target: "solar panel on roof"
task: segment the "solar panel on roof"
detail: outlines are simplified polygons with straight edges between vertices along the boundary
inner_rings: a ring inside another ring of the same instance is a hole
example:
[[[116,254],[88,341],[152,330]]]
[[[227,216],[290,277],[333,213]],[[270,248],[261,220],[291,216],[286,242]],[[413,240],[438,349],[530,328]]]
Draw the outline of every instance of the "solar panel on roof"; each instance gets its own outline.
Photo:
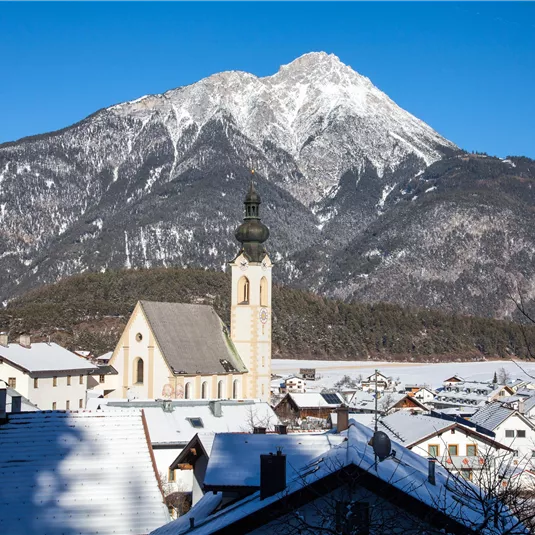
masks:
[[[336,394],[332,393],[323,393],[321,394],[324,400],[329,404],[337,404],[341,403],[339,398]]]

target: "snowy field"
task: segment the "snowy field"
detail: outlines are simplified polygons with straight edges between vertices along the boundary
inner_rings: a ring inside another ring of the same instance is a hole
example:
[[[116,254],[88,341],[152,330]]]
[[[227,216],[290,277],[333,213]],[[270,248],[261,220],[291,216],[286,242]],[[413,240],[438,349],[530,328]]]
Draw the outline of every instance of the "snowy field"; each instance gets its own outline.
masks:
[[[412,383],[421,384],[426,384],[434,388],[441,386],[443,381],[455,374],[469,380],[480,381],[489,381],[493,379],[494,372],[503,367],[507,370],[512,379],[530,379],[514,362],[508,361],[426,364],[391,362],[347,361],[291,360],[272,359],[272,372],[279,375],[284,376],[299,372],[299,368],[315,368],[320,380],[307,382],[307,388],[312,389],[330,387],[345,375],[355,378],[359,375],[365,377],[371,375],[375,369],[394,379],[399,378],[402,384]],[[518,362],[521,367],[535,378],[535,362],[530,363]]]

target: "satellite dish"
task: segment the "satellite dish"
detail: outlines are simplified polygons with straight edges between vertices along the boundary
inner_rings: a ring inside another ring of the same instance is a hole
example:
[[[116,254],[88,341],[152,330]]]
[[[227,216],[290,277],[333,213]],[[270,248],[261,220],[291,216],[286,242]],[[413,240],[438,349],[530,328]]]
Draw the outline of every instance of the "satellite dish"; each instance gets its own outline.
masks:
[[[387,434],[382,431],[375,431],[372,440],[372,446],[375,454],[381,462],[391,455],[391,441]]]

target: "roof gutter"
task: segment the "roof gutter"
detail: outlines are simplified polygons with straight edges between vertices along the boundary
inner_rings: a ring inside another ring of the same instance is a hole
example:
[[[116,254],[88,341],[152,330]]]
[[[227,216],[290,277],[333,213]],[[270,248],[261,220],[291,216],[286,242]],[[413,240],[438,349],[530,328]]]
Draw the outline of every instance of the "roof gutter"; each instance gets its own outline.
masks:
[[[151,442],[147,423],[143,409],[141,409],[141,417],[145,436],[151,460],[152,465],[157,481],[160,492],[162,496],[162,501],[166,500],[162,485],[159,473],[157,467]]]

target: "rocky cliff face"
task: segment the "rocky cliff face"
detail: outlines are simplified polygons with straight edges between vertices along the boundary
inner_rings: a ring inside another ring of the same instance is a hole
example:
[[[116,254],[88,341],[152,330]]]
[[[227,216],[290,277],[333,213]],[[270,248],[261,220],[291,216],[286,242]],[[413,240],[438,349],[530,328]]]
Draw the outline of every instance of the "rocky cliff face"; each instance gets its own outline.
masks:
[[[534,243],[530,232],[531,198],[526,196],[533,180],[533,162],[510,163],[487,159],[492,178],[473,172],[468,185],[463,177],[476,158],[461,159],[459,150],[424,123],[400,108],[366,79],[331,55],[312,52],[281,68],[275,75],[261,78],[242,72],[224,72],[160,95],[148,96],[100,111],[70,128],[0,146],[0,270],[0,295],[4,300],[26,289],[79,271],[163,265],[200,266],[222,269],[238,248],[232,234],[242,218],[242,200],[253,166],[256,170],[257,189],[263,197],[262,216],[271,229],[269,247],[278,266],[278,279],[346,298],[379,299],[427,306],[458,307],[467,312],[507,313],[503,291],[488,299],[489,277],[496,280],[518,264],[518,255],[531,255]],[[513,273],[532,280],[519,266]],[[502,192],[511,200],[503,203]]]

